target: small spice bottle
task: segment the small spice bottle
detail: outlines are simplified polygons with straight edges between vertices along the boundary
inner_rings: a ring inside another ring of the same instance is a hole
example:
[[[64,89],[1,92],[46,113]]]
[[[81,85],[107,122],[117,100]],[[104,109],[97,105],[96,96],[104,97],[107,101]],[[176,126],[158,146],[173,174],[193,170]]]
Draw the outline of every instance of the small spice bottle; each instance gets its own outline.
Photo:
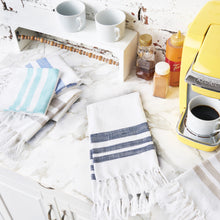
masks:
[[[153,95],[157,97],[166,98],[167,92],[168,92],[169,82],[169,77],[170,67],[168,63],[164,62],[160,62],[156,64],[155,68],[155,72],[153,82]]]
[[[146,80],[152,80],[155,70],[155,48],[153,44],[152,46],[152,36],[148,34],[144,34],[139,36],[139,43],[138,47],[137,52],[138,57],[136,63],[136,73],[137,77],[142,78]]]

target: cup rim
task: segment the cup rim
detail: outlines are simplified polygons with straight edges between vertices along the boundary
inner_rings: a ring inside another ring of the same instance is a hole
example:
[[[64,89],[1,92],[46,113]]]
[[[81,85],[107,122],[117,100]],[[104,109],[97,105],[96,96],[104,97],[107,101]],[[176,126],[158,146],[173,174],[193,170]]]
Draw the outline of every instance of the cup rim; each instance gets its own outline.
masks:
[[[103,10],[102,10],[96,13],[95,17],[95,21],[100,25],[104,26],[104,27],[108,26],[106,27],[116,26],[124,22],[125,22],[126,18],[126,14],[121,10],[112,8],[108,8]],[[123,20],[117,23],[108,25],[100,23],[97,18],[100,14],[105,12],[108,11],[114,11],[121,14],[123,16]]]
[[[218,118],[211,120],[204,120],[197,117],[193,114],[191,110],[192,110],[193,106],[191,109],[191,105],[192,103],[195,99],[204,98],[207,100],[215,101],[212,99],[214,98],[209,98],[202,95],[199,95],[194,97],[189,101],[188,106],[188,114],[190,114],[198,120],[204,122],[202,121],[211,122],[209,123],[219,121],[220,117],[220,112],[217,108],[216,110],[216,106],[206,104],[208,105],[206,106],[209,106],[213,108],[214,108],[214,110],[218,112],[219,116]],[[203,103],[199,104],[202,105],[203,105]],[[200,105],[195,105],[198,106]],[[206,105],[205,103],[204,105]]]
[[[84,13],[85,13],[85,4],[82,2],[78,0],[65,0],[67,1],[63,1],[58,4],[55,9],[56,13],[60,15],[60,16],[67,17],[75,17],[80,15]],[[76,2],[82,6],[82,11],[76,14],[69,15],[65,15],[59,12],[58,12],[57,8],[61,5],[65,3],[68,3],[66,2],[71,3]]]

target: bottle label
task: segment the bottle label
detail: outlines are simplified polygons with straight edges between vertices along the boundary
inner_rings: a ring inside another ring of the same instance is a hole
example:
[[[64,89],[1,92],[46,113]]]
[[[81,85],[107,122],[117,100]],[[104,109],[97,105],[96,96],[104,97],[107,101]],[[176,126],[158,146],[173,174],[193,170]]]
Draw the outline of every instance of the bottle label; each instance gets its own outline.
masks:
[[[166,56],[165,61],[166,62],[170,65],[170,71],[173,72],[180,72],[180,70],[181,62],[176,62],[169,60]]]

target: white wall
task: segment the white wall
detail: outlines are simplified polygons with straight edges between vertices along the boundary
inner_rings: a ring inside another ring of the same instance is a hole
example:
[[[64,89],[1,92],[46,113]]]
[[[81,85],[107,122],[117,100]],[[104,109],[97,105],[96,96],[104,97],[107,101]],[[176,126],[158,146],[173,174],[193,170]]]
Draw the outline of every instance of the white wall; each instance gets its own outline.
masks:
[[[93,19],[96,12],[102,9],[109,7],[118,8],[126,12],[127,16],[127,27],[133,29],[137,31],[141,34],[144,33],[148,33],[152,34],[153,38],[153,42],[158,46],[156,46],[158,53],[158,60],[163,59],[163,55],[165,50],[165,44],[166,40],[170,37],[171,33],[180,30],[184,33],[186,33],[188,24],[193,21],[193,20],[196,15],[205,4],[209,0],[140,0],[81,0],[86,4],[87,10],[87,19]],[[22,13],[22,8],[28,5],[35,7],[40,7],[46,10],[53,10],[57,4],[63,0],[3,0],[7,7],[9,13]],[[10,34],[5,34],[6,27],[2,26],[0,20],[0,38],[6,40]],[[1,10],[5,8],[1,0],[0,4]]]

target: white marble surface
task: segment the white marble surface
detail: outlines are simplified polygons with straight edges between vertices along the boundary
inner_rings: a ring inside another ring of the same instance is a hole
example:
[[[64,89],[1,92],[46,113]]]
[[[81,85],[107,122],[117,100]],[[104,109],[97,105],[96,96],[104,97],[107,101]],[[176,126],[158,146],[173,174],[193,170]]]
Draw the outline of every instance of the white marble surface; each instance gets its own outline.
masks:
[[[7,158],[3,155],[0,155],[0,166],[6,167],[14,171],[19,174],[26,176],[44,185],[56,188],[76,197],[82,198],[86,201],[91,202],[91,192],[89,168],[89,143],[87,129],[87,123],[86,106],[91,103],[135,91],[140,92],[145,112],[157,151],[161,168],[167,178],[170,180],[174,178],[214,154],[216,152],[204,152],[185,145],[178,140],[175,131],[179,115],[179,105],[178,88],[169,88],[169,92],[166,99],[155,98],[152,94],[152,83],[139,79],[135,75],[135,67],[126,82],[119,81],[118,68],[80,55],[46,45],[37,43],[33,43],[19,54],[14,54],[0,53],[0,67],[11,65],[18,66],[22,66],[29,61],[54,53],[61,55],[72,68],[77,71],[82,80],[83,84],[81,87],[82,93],[80,100],[72,106],[68,113],[52,128],[48,134],[37,143],[28,145],[19,160],[13,161]],[[138,216],[130,219],[137,220],[141,219],[160,220],[166,220],[167,216],[160,210],[156,207],[152,212],[150,219],[146,216]]]

